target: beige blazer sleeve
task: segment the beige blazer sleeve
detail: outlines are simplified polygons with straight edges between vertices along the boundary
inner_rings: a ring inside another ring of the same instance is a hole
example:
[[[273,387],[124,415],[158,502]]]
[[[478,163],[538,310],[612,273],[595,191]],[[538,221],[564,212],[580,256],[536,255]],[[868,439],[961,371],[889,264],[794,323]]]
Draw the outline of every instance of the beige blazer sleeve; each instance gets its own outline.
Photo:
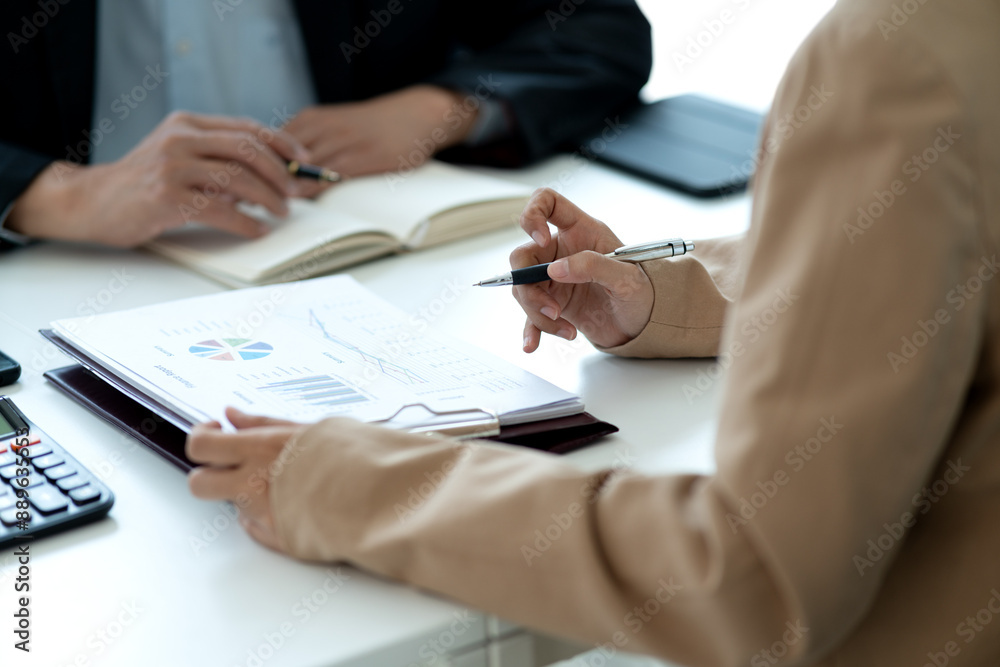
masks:
[[[305,559],[344,560],[545,631],[626,651],[644,651],[690,665],[772,664],[762,654],[780,645],[783,660],[813,662],[850,642],[891,643],[893,660],[837,664],[924,664],[923,652],[904,640],[895,619],[872,631],[863,625],[890,581],[895,595],[908,595],[909,584],[892,579],[896,563],[910,556],[907,542],[859,569],[857,558],[888,527],[901,523],[922,485],[949,469],[945,454],[963,419],[963,408],[976,369],[988,299],[967,299],[960,308],[948,299],[994,255],[981,234],[975,130],[947,73],[905,33],[884,41],[872,18],[840,9],[827,18],[796,56],[782,84],[768,122],[743,270],[736,269],[737,240],[701,246],[691,258],[645,266],[656,285],[656,306],[646,332],[613,352],[632,355],[710,355],[719,349],[719,325],[727,320],[720,351],[732,355],[716,442],[716,475],[648,476],[631,472],[588,474],[553,456],[486,444],[466,444],[399,434],[337,418],[319,423],[290,445],[271,491],[281,542],[291,554]],[[938,158],[930,168],[908,176],[906,164],[936,145]],[[949,636],[955,629],[950,616],[941,622]]]
[[[650,358],[710,357],[717,354],[726,313],[738,293],[740,285],[740,261],[744,235],[696,241],[693,253],[676,259],[663,259],[650,261],[640,264],[654,286],[654,302],[649,323],[635,339],[623,345],[604,350],[620,356]]]

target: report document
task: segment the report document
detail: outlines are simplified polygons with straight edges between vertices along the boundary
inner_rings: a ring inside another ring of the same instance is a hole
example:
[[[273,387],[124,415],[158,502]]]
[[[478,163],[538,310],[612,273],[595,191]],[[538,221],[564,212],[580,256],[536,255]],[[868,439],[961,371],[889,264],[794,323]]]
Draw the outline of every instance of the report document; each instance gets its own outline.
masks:
[[[487,411],[504,426],[578,414],[585,410],[580,398],[477,347],[431,329],[426,322],[388,304],[348,276],[340,275],[294,283],[237,290],[101,315],[53,321],[51,329],[59,344],[92,371],[186,432],[196,423],[214,420],[225,424],[224,408],[232,405],[246,412],[305,422],[344,415],[368,422],[390,420],[402,426],[429,420],[433,414]]]

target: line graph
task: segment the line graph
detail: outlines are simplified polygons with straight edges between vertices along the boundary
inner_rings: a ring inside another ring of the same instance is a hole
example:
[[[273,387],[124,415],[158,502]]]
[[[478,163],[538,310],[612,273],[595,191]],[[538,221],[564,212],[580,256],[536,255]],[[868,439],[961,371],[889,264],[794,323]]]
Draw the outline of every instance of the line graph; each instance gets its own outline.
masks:
[[[491,366],[462,349],[415,324],[404,315],[372,308],[370,304],[350,293],[324,302],[305,304],[297,317],[287,317],[326,345],[340,358],[360,369],[362,373],[337,370],[341,377],[346,372],[348,377],[363,377],[368,381],[375,381],[379,378],[412,392],[414,397],[433,397],[455,392],[467,392],[473,389],[489,395],[504,394],[523,386],[518,379]]]
[[[357,355],[360,361],[378,370],[381,374],[408,385],[428,383],[428,380],[410,369],[376,355],[371,354],[354,344],[330,333],[322,320],[316,314],[313,309],[309,309],[309,325],[317,328],[325,339]]]

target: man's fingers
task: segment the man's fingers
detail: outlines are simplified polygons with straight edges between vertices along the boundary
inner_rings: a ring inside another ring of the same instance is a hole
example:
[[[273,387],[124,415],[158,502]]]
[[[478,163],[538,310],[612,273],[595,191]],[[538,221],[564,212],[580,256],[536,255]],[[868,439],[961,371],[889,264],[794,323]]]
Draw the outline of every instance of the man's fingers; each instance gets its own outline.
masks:
[[[324,138],[324,128],[318,123],[311,123],[296,117],[291,120],[284,128],[284,131],[292,136],[303,145],[307,147],[315,160],[319,160],[320,152],[316,150],[318,145]]]
[[[346,178],[351,178],[369,175],[395,172],[399,174],[402,167],[408,169],[417,167],[426,162],[430,157],[426,152],[412,153],[408,154],[404,163],[400,162],[402,153],[386,153],[378,146],[361,143],[351,145],[336,153],[330,158],[325,159],[321,164],[338,172]]]
[[[270,229],[267,225],[238,211],[233,202],[218,197],[210,199],[194,220],[202,224],[243,237],[252,238],[258,238],[268,233]],[[192,199],[199,194],[198,192],[192,192]]]
[[[240,200],[263,206],[277,217],[284,217],[288,212],[288,206],[284,195],[274,190],[272,186],[247,169],[241,169],[234,174],[226,169],[226,163],[213,160],[193,160],[181,168],[180,178],[183,184],[206,192],[219,191],[231,194],[233,200]]]
[[[338,170],[333,165],[338,155],[348,152],[359,152],[355,150],[360,148],[357,137],[349,134],[342,135],[321,136],[315,141],[309,144],[311,152],[316,164]]]
[[[252,132],[262,127],[258,122],[250,118],[184,111],[174,111],[168,117],[167,121],[207,131],[214,130],[227,130]]]
[[[179,136],[176,140],[179,145],[179,150],[186,154],[236,163],[243,169],[247,169],[255,173],[266,182],[281,196],[294,195],[296,179],[288,172],[286,161],[267,144],[251,134],[243,132],[213,131]]]
[[[312,164],[330,169],[340,174],[345,178],[360,176],[370,173],[380,173],[388,171],[395,167],[386,168],[384,163],[376,163],[372,169],[365,164],[372,161],[370,152],[364,145],[352,143],[342,147],[327,143],[310,146],[312,157]],[[331,184],[323,184],[324,188]]]
[[[279,155],[287,161],[297,160],[301,162],[309,163],[314,159],[312,152],[307,149],[299,140],[292,135],[282,130],[272,131],[268,128],[263,128],[263,132],[256,135],[261,139]]]
[[[323,151],[340,150],[357,140],[357,117],[347,112],[353,105],[348,103],[310,107],[302,110],[282,128],[304,145],[320,160]]]
[[[224,131],[239,132],[254,136],[261,142],[271,146],[276,152],[287,160],[296,160],[308,162],[310,158],[310,154],[300,141],[286,131],[266,126],[252,119],[219,115],[187,112],[176,112],[171,117],[174,122],[182,123],[203,131]]]
[[[316,181],[309,179],[299,178],[296,196],[311,199],[316,197],[335,185],[324,181]]]
[[[333,117],[328,115],[324,118],[324,111],[329,115],[329,109],[313,107],[307,107],[294,116],[283,128],[285,132],[293,136],[301,143],[312,148],[314,144],[326,135],[330,134],[330,122],[322,122]]]

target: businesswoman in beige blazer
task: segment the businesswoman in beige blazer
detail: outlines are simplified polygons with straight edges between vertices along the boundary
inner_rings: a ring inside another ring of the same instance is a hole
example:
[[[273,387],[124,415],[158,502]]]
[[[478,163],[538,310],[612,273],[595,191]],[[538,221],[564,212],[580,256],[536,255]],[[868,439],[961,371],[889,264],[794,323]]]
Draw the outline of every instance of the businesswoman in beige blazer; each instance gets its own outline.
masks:
[[[534,350],[542,333],[584,334],[612,354],[642,357],[718,356],[728,364],[714,475],[661,476],[583,472],[555,457],[500,447],[410,436],[340,419],[304,427],[232,414],[242,432],[230,435],[202,426],[189,440],[190,455],[208,466],[191,474],[191,487],[202,498],[233,498],[248,492],[247,472],[275,461],[267,495],[253,497],[244,511],[245,526],[260,541],[302,559],[345,561],[446,595],[529,626],[611,648],[644,652],[689,665],[1000,665],[1000,279],[1000,1],[843,0],[814,31],[791,62],[766,123],[750,230],[745,238],[701,242],[692,255],[631,266],[597,257],[620,244],[610,230],[549,190],[535,194],[521,225],[539,237],[512,256],[517,267],[565,257],[550,269],[551,282],[517,289],[526,313],[525,349]],[[449,471],[432,497],[403,522],[394,509],[426,472]],[[537,558],[527,559],[521,547],[571,506],[575,522]]]

